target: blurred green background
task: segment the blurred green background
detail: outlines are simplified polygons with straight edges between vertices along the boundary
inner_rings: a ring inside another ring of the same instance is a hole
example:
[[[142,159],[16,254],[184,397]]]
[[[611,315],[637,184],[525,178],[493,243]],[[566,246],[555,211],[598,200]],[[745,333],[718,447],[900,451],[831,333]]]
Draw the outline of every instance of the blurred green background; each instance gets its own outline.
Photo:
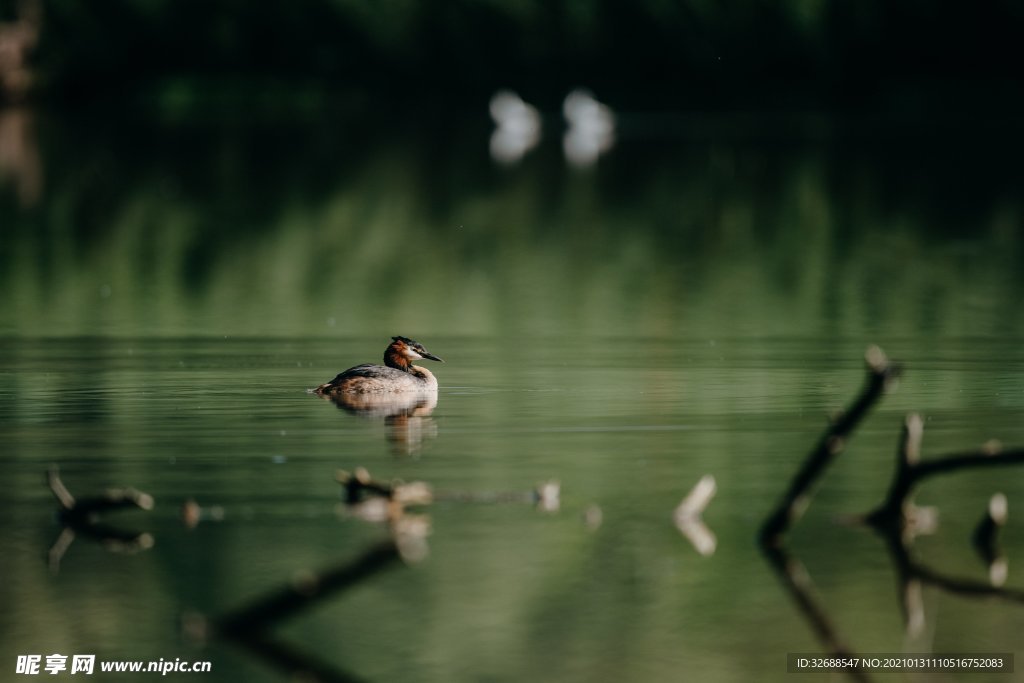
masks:
[[[1024,13],[1018,1],[989,0],[966,7],[959,3],[879,2],[801,0],[788,3],[631,0],[443,0],[436,2],[341,0],[248,3],[234,1],[108,0],[86,3],[3,0],[0,15],[38,14],[41,28],[35,57],[38,95],[51,101],[78,102],[129,96],[177,102],[244,95],[272,106],[281,106],[275,93],[288,92],[304,104],[326,92],[413,99],[486,97],[498,87],[512,87],[545,106],[559,102],[567,87],[582,83],[598,91],[616,107],[685,106],[718,107],[857,106],[882,103],[909,107],[937,96],[948,108],[965,106],[961,92],[989,102],[1005,95],[1019,97],[1020,66],[1015,45]]]
[[[785,653],[822,647],[754,546],[756,529],[827,420],[857,391],[865,346],[877,342],[909,369],[828,476],[792,541],[844,637],[865,650],[982,651],[1017,647],[1024,617],[1014,602],[965,599],[925,586],[925,633],[907,637],[883,546],[874,536],[831,521],[876,505],[889,481],[899,426],[908,410],[926,414],[926,455],[974,448],[988,439],[1024,443],[1024,225],[1020,70],[1016,46],[1024,18],[1020,3],[708,2],[0,2],[0,437],[7,494],[0,502],[2,667],[28,652],[98,653],[108,659],[181,658],[214,660],[213,680],[280,681],[275,671],[214,639],[203,647],[179,639],[182,613],[221,614],[305,571],[344,563],[388,532],[336,514],[335,469],[365,466],[382,478],[424,479],[454,497],[432,509],[429,559],[368,581],[343,599],[280,630],[339,668],[379,680],[672,680],[696,672],[716,681],[784,680]],[[430,415],[370,419],[346,413],[304,391],[354,363],[376,360],[393,334],[411,335],[443,358],[437,407]],[[921,501],[942,506],[941,533],[918,541],[914,555],[946,572],[984,583],[988,573],[967,542],[989,495],[999,489],[1010,498],[1008,586],[1020,586],[1019,480],[1010,471],[949,477],[929,484]],[[127,556],[78,539],[52,574],[45,556],[60,528],[41,473],[57,462],[75,494],[132,484],[156,496],[157,509],[116,520],[153,533],[154,549]],[[614,141],[588,166],[566,160],[562,100],[576,86],[586,86],[615,113]],[[540,139],[514,161],[492,156],[489,99],[511,87],[540,111]],[[671,510],[697,479],[711,472],[720,484],[706,517],[720,544],[714,556],[700,557],[671,524]],[[523,491],[549,477],[563,481],[563,509],[548,516],[527,505],[464,505],[458,496]],[[227,510],[225,520],[185,529],[177,508],[189,497]],[[583,523],[593,505],[603,512],[600,526]]]

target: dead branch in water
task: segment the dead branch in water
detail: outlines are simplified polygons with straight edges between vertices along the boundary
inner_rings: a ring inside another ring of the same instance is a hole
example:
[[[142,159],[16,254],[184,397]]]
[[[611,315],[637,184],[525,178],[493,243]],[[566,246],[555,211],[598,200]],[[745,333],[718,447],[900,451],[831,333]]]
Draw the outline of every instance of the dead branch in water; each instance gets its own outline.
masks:
[[[1008,516],[1008,504],[1006,496],[1001,493],[996,493],[991,497],[984,516],[979,523],[972,537],[972,542],[980,557],[989,569],[990,583],[994,586],[1001,586],[1005,583],[1008,573],[1008,561],[999,543],[999,532],[1006,523]]]
[[[852,406],[834,420],[805,460],[776,508],[768,517],[760,531],[761,546],[779,546],[783,535],[802,514],[809,504],[811,495],[810,490],[828,466],[844,449],[847,438],[900,373],[900,367],[890,362],[882,350],[876,346],[870,346],[865,356],[868,373],[866,385]]]
[[[901,433],[895,473],[884,500],[877,508],[860,518],[882,536],[894,565],[900,592],[900,602],[908,634],[912,636],[922,633],[926,621],[922,596],[923,585],[930,585],[951,593],[972,597],[990,597],[1024,604],[1024,590],[1003,587],[1007,570],[1007,561],[998,545],[998,530],[1006,523],[1006,497],[999,493],[992,497],[986,514],[973,535],[974,545],[989,568],[989,583],[943,574],[913,559],[911,549],[914,537],[937,528],[937,514],[933,509],[916,507],[913,502],[914,488],[930,476],[972,469],[1024,464],[1024,449],[1004,450],[997,444],[988,444],[976,452],[953,454],[921,461],[923,422],[917,414],[907,416]],[[784,543],[784,534],[808,505],[811,488],[834,458],[843,450],[847,437],[899,373],[899,368],[891,364],[876,346],[867,351],[868,381],[850,410],[831,425],[805,460],[780,502],[763,524],[759,537],[764,554],[824,647],[834,656],[848,654],[824,608],[813,596],[810,578],[800,563],[789,555]],[[847,671],[856,680],[867,680],[864,671]]]
[[[1002,450],[998,444],[993,442],[974,452],[947,455],[922,461],[920,456],[923,433],[923,419],[916,413],[907,416],[903,428],[895,473],[885,500],[874,510],[866,516],[866,521],[873,526],[895,525],[906,531],[913,528],[914,515],[913,496],[914,488],[923,480],[931,476],[971,469],[1017,465],[1024,464],[1024,449]]]
[[[713,555],[717,545],[717,538],[704,522],[702,516],[704,511],[717,491],[717,485],[714,477],[709,474],[702,477],[675,509],[673,513],[673,521],[681,533],[688,539],[699,554],[706,556]]]
[[[58,572],[61,559],[78,534],[97,541],[109,550],[115,552],[134,552],[152,547],[154,543],[152,535],[146,532],[135,532],[119,530],[99,522],[99,514],[128,507],[150,511],[154,504],[152,496],[132,488],[109,489],[101,496],[77,499],[73,496],[61,480],[58,467],[52,464],[47,473],[48,486],[60,505],[59,518],[64,528],[49,550],[49,566],[54,573]]]
[[[989,583],[943,574],[913,559],[911,549],[916,536],[934,531],[938,525],[935,509],[918,507],[914,502],[914,490],[921,482],[931,476],[971,469],[1017,465],[1024,463],[1024,449],[1003,450],[995,443],[987,444],[976,452],[951,454],[922,461],[923,420],[917,413],[906,416],[901,434],[895,473],[883,503],[862,518],[885,542],[896,571],[905,626],[911,636],[921,633],[926,622],[921,594],[922,585],[931,585],[950,593],[972,597],[988,597],[1024,603],[1024,591],[1003,587],[1006,578],[1008,562],[998,546],[997,534],[1007,517],[1007,503],[1004,494],[994,494],[985,515],[971,539],[989,569]]]

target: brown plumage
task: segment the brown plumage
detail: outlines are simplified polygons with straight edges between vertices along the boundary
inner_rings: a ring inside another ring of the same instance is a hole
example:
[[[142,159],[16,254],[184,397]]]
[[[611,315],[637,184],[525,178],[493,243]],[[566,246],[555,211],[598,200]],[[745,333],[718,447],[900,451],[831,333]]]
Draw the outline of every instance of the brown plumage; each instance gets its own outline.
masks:
[[[392,393],[416,391],[437,391],[437,380],[428,369],[411,364],[413,360],[428,359],[443,362],[442,359],[428,352],[420,343],[406,337],[396,336],[384,352],[384,365],[364,364],[353,367],[339,374],[332,380],[319,386],[314,390],[316,394],[327,395],[342,393]]]

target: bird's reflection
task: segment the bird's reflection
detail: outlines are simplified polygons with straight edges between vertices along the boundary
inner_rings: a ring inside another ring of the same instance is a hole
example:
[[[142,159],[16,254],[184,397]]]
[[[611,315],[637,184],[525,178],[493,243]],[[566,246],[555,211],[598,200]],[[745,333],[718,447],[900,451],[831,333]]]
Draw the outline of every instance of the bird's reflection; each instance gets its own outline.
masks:
[[[386,437],[394,452],[401,455],[415,455],[420,452],[423,442],[437,437],[437,426],[431,416],[438,403],[438,396],[436,391],[420,392],[384,393],[341,393],[322,396],[346,412],[367,419],[382,419],[386,427]]]

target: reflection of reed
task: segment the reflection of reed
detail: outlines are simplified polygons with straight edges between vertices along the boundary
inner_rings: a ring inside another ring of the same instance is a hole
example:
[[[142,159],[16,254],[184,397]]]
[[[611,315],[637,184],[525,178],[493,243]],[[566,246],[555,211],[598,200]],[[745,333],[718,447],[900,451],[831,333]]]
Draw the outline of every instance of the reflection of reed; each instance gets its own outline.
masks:
[[[108,511],[129,508],[148,510],[153,508],[153,497],[132,488],[107,490],[102,496],[80,499],[76,499],[65,486],[60,478],[58,469],[54,464],[48,472],[48,485],[61,506],[59,516],[63,529],[49,551],[49,566],[54,573],[58,572],[61,559],[78,534],[96,541],[112,552],[135,552],[153,547],[153,538],[149,533],[122,531],[99,522],[99,515]]]
[[[340,393],[323,395],[324,399],[329,400],[340,409],[352,414],[371,419],[383,418],[387,431],[387,439],[396,453],[410,455],[418,453],[422,446],[424,440],[436,438],[437,426],[430,416],[437,405],[438,396],[436,391],[393,393]]]

